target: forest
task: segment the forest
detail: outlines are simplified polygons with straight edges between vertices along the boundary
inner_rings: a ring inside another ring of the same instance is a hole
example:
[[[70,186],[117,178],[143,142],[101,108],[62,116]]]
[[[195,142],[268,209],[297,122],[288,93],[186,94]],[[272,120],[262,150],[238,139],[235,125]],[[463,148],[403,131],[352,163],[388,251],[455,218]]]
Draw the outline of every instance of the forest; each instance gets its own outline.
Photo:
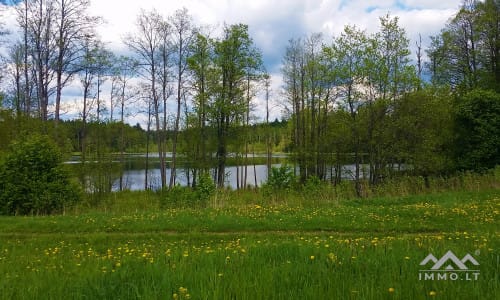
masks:
[[[317,180],[334,186],[350,179],[358,197],[388,180],[404,176],[419,176],[427,183],[429,178],[450,176],[462,172],[487,172],[500,165],[500,3],[494,0],[466,1],[426,48],[421,41],[410,41],[398,18],[388,14],[380,17],[379,29],[374,34],[354,25],[346,25],[339,35],[330,37],[317,33],[291,38],[282,59],[283,85],[279,91],[271,91],[271,77],[263,63],[264,53],[254,44],[247,24],[226,24],[216,33],[197,23],[185,7],[166,17],[156,10],[140,11],[123,42],[131,55],[112,53],[100,39],[95,27],[104,19],[88,14],[89,0],[23,0],[15,4],[18,32],[1,31],[4,37],[15,35],[16,39],[3,39],[0,45],[4,51],[0,75],[0,199],[7,199],[31,188],[17,184],[24,176],[27,183],[37,167],[55,170],[61,186],[73,184],[89,194],[111,191],[110,173],[121,170],[129,153],[145,153],[145,189],[150,188],[149,168],[158,168],[161,190],[172,190],[178,185],[178,172],[188,173],[188,184],[194,188],[208,177],[219,189],[225,188],[228,166],[237,165],[237,189],[247,189],[248,166],[255,163],[256,154],[262,154],[269,180],[279,172],[273,172],[274,154],[283,154],[298,184]],[[77,85],[84,93],[71,105],[64,101],[64,90]],[[283,111],[281,120],[270,120],[270,100],[278,102]],[[266,100],[265,116],[257,116],[256,97]],[[94,189],[88,189],[89,177],[105,179]],[[23,210],[11,203],[0,209],[3,213]],[[60,163],[71,160],[73,155],[79,163],[72,169]],[[141,115],[145,123],[130,125],[129,119]],[[353,165],[352,171],[344,169],[345,165]]]

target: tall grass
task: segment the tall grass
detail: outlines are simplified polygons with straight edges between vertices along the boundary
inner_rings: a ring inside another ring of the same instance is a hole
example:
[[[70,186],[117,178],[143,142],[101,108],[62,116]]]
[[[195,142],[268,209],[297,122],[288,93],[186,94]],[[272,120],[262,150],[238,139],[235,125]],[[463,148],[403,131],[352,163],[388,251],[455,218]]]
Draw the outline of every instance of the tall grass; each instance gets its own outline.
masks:
[[[43,217],[6,219],[0,228],[0,293],[4,299],[432,299],[495,299],[500,291],[498,256],[498,210],[498,193],[492,198],[481,194],[471,201],[468,194],[458,200],[434,198],[425,203],[413,198],[405,199],[404,203],[379,203],[343,205],[328,211],[269,207],[257,207],[219,211],[182,210],[166,212],[163,216],[156,214],[123,215],[115,218],[102,215]],[[430,252],[439,258],[450,249],[461,258],[468,253],[481,263],[478,281],[419,280],[420,263]],[[334,220],[335,231],[328,231],[328,220]],[[182,231],[160,231],[169,226]],[[21,227],[23,220],[30,225]],[[245,223],[252,231],[245,231]],[[444,207],[435,203],[445,202]]]
[[[127,191],[110,194],[96,205],[83,203],[57,216],[0,217],[0,298],[5,299],[452,299],[496,299],[500,291],[499,234],[500,202],[499,175],[497,171],[483,175],[465,174],[456,177],[431,179],[426,183],[423,179],[409,177],[387,182],[376,189],[367,189],[367,198],[354,198],[354,188],[349,181],[336,186],[313,182],[303,187],[271,196],[259,190],[236,191],[220,190],[208,200],[204,207],[186,205],[178,207],[161,204],[166,199],[164,193]],[[470,253],[480,264],[478,280],[423,280],[419,279],[420,263],[430,252],[440,258],[450,249],[460,258]]]

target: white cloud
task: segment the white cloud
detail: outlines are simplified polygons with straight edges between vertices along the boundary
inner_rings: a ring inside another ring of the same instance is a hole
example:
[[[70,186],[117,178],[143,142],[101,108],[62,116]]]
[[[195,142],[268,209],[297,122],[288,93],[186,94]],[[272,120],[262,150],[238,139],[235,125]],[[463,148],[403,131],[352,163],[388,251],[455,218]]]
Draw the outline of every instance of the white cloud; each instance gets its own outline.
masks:
[[[424,49],[428,44],[428,36],[437,34],[444,26],[446,22],[458,9],[463,0],[294,0],[193,0],[173,1],[151,0],[132,1],[116,0],[92,0],[89,12],[93,15],[102,16],[106,23],[99,26],[99,34],[112,50],[122,52],[127,50],[122,41],[124,35],[135,30],[135,21],[140,9],[148,10],[155,9],[164,16],[168,16],[178,9],[186,7],[198,25],[218,26],[219,31],[223,24],[244,23],[249,25],[251,35],[258,47],[262,50],[267,69],[272,73],[273,83],[273,99],[280,98],[281,78],[279,66],[289,39],[300,37],[313,32],[322,32],[327,41],[334,35],[340,34],[346,24],[355,25],[370,32],[376,32],[379,27],[379,17],[388,13],[399,18],[400,25],[405,28],[413,48],[418,35],[422,35]],[[11,8],[2,19],[9,28],[15,29],[15,16]],[[255,100],[259,103],[256,113],[262,118],[263,109],[261,100]],[[76,89],[70,88],[65,90],[69,98],[75,96]],[[276,107],[272,114],[279,114],[282,110]]]

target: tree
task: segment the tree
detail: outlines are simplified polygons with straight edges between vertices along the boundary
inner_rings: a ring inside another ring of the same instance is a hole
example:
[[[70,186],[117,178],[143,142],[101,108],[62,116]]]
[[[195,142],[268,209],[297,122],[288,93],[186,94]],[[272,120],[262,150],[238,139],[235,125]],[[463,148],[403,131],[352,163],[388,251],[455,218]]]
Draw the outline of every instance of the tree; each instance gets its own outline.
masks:
[[[369,163],[369,181],[372,185],[378,183],[385,177],[390,174],[393,163],[390,148],[398,142],[388,134],[390,123],[390,113],[393,109],[396,101],[408,93],[418,88],[418,81],[417,72],[410,62],[409,40],[406,36],[405,30],[399,26],[397,17],[392,18],[387,15],[380,18],[380,31],[369,38],[370,47],[366,48],[366,78],[363,83],[367,89],[365,105],[366,109],[365,121],[367,148]]]
[[[82,120],[82,127],[80,133],[80,146],[82,163],[85,163],[87,152],[87,125],[90,117],[90,113],[96,104],[96,98],[93,96],[98,94],[98,88],[95,92],[96,79],[98,84],[99,80],[98,78],[101,67],[101,62],[99,58],[99,52],[102,52],[101,46],[99,41],[95,40],[89,35],[82,50],[83,52],[79,65],[79,76],[83,91],[81,116]]]
[[[448,172],[452,166],[452,154],[453,130],[452,97],[446,89],[436,89],[432,87],[427,87],[420,90],[408,93],[395,101],[393,108],[393,112],[388,118],[386,130],[392,138],[392,146],[388,148],[393,160],[404,167],[408,171],[415,175],[424,176],[425,181],[430,176]]]
[[[81,50],[88,36],[93,34],[94,27],[98,24],[100,18],[90,17],[86,12],[90,4],[90,0],[59,0],[54,2],[56,3],[56,12],[54,29],[56,50],[54,68],[56,80],[55,113],[54,118],[56,125],[60,118],[62,89],[70,82],[74,74],[78,73],[78,62],[82,54]]]
[[[161,186],[166,188],[166,147],[163,134],[161,134],[160,101],[160,97],[158,89],[158,73],[159,59],[161,46],[163,41],[162,37],[164,33],[160,31],[166,27],[161,26],[164,22],[163,18],[154,10],[150,12],[141,11],[137,18],[136,25],[138,31],[134,34],[128,34],[124,40],[124,43],[138,56],[139,66],[138,72],[147,81],[152,99],[154,120],[155,120],[158,152],[160,163]]]
[[[47,0],[35,0],[28,2],[27,13],[26,12],[27,20],[22,24],[26,24],[28,39],[30,42],[28,46],[33,60],[35,84],[36,90],[36,98],[38,101],[39,115],[40,119],[44,121],[48,120],[49,97],[54,93],[53,85],[54,75],[54,70],[52,67],[56,54],[56,41],[54,33],[54,21],[56,12],[56,8],[53,1]]]
[[[480,53],[479,64],[484,67],[482,78],[484,82],[484,87],[486,88],[495,89],[498,93],[500,90],[500,2],[497,0],[486,0],[477,3],[477,8],[478,12],[477,17],[477,23],[480,39],[481,48]]]
[[[188,15],[188,9],[184,8],[173,13],[175,14],[170,18],[170,22],[173,32],[173,46],[175,63],[176,90],[177,90],[176,98],[177,106],[175,118],[174,130],[172,144],[172,152],[171,175],[169,185],[170,189],[175,185],[176,181],[177,155],[177,148],[180,123],[182,101],[187,93],[185,83],[187,78],[185,78],[188,66],[188,57],[190,56],[191,46],[195,37],[195,31],[192,22],[192,17]]]
[[[466,92],[478,88],[499,90],[500,82],[500,2],[493,0],[480,1],[472,0],[464,0],[462,6],[455,16],[451,19],[439,35],[432,38],[431,46],[427,52],[431,60],[428,66],[432,75],[432,83],[449,84],[454,91]]]
[[[217,149],[216,152],[217,165],[216,172],[216,182],[218,187],[224,187],[226,160],[228,153],[228,139],[231,133],[231,127],[237,124],[241,124],[246,113],[245,92],[246,72],[249,56],[253,47],[253,42],[248,33],[248,26],[243,24],[225,26],[222,40],[215,41],[214,52],[214,65],[217,76],[214,98],[210,106],[211,121],[216,130]]]
[[[138,94],[137,89],[131,88],[130,80],[136,73],[138,62],[128,57],[121,56],[115,59],[113,65],[111,89],[110,104],[110,122],[113,123],[113,113],[115,105],[119,106],[120,126],[120,161],[123,167],[125,160],[124,153],[125,155],[125,107],[129,104],[131,99],[135,98]],[[124,189],[123,176],[120,176],[119,187],[120,191]],[[115,102],[112,102],[115,98],[119,99]]]
[[[269,105],[270,95],[271,80],[270,75],[266,73],[264,76],[265,95],[266,107],[266,115],[265,119],[266,129],[266,160],[267,176],[267,180],[269,180],[271,174],[272,160],[272,143],[271,130],[269,121],[270,109]]]
[[[500,164],[500,94],[492,91],[476,89],[459,98],[456,114],[457,135],[455,148],[457,153],[456,154],[457,168],[464,170],[475,170],[482,171]]]
[[[26,83],[23,80],[22,74],[23,72],[23,49],[21,44],[15,44],[10,47],[8,55],[8,60],[10,63],[10,67],[6,66],[4,70],[7,70],[10,76],[12,87],[10,106],[16,113],[19,117],[25,110],[26,101],[25,101],[23,92],[23,88]],[[4,108],[8,106],[4,104]]]
[[[362,106],[365,99],[365,90],[363,84],[366,74],[366,49],[370,48],[369,40],[365,32],[358,29],[356,27],[346,26],[340,36],[336,39],[332,45],[334,54],[338,64],[338,73],[339,91],[343,107],[349,114],[350,118],[350,127],[352,139],[351,143],[355,168],[355,173],[353,177],[355,184],[357,196],[361,196],[360,166],[362,158],[362,138],[362,134],[359,117],[359,108]]]
[[[287,100],[292,106],[292,121],[293,130],[292,141],[295,161],[299,163],[300,177],[301,181],[305,181],[306,177],[306,150],[305,135],[304,98],[305,94],[304,89],[304,57],[303,53],[304,51],[301,40],[290,40],[283,61],[283,67],[282,71],[283,75],[285,94]]]
[[[214,90],[212,85],[214,78],[214,43],[207,37],[198,31],[191,45],[190,56],[187,61],[188,65],[188,70],[190,74],[189,78],[191,79],[190,85],[193,98],[193,106],[196,116],[196,122],[193,124],[188,122],[188,130],[194,131],[193,138],[191,142],[195,145],[192,149],[196,150],[192,154],[194,163],[193,184],[195,186],[198,179],[198,173],[206,173],[210,166],[210,156],[207,138],[209,131],[207,127],[208,123],[209,102],[213,94]],[[191,124],[192,128],[189,127]]]
[[[57,146],[46,136],[39,136],[35,135],[13,144],[10,152],[0,166],[0,214],[17,215],[26,215],[30,214],[41,215],[65,212],[65,208],[80,200],[80,188],[72,182],[61,164],[61,154]]]

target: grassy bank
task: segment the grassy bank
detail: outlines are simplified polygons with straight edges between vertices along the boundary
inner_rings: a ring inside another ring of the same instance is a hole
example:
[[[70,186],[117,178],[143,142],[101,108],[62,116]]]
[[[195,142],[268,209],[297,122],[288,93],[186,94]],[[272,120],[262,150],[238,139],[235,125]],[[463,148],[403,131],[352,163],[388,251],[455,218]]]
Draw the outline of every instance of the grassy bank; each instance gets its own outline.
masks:
[[[423,299],[494,299],[500,291],[498,258],[499,238],[500,190],[492,189],[483,191],[451,192],[417,196],[372,198],[354,201],[340,200],[318,205],[295,205],[244,200],[237,204],[203,208],[159,208],[155,194],[137,193],[118,194],[106,207],[69,212],[64,216],[30,217],[0,217],[0,273],[4,274],[0,284],[0,293],[4,299],[139,299]],[[419,280],[420,263],[430,252],[440,259],[450,249],[461,259],[469,252],[479,263],[480,275],[476,281],[471,277],[462,280]]]

